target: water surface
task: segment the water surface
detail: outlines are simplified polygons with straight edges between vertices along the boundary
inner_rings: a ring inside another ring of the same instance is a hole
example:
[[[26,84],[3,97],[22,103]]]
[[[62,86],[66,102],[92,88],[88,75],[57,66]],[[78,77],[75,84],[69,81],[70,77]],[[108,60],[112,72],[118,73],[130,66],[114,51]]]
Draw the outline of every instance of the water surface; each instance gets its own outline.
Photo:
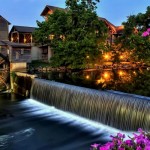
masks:
[[[47,150],[88,150],[91,144],[96,142],[99,143],[103,143],[109,140],[109,135],[118,132],[118,130],[84,119],[79,117],[72,114],[69,114],[51,107],[45,105],[41,105],[41,104],[31,99],[26,99],[17,96],[13,94],[9,94],[5,93],[6,94],[0,94],[0,149],[5,150]]]

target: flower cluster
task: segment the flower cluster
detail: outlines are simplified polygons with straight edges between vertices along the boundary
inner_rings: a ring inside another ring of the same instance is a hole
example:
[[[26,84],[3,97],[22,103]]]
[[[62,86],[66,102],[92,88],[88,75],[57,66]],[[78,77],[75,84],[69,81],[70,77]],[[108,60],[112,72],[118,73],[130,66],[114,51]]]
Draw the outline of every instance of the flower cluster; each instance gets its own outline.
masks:
[[[133,138],[129,137],[129,139],[125,140],[125,135],[121,133],[118,133],[117,136],[111,136],[112,140],[112,142],[109,142],[104,145],[96,144],[91,145],[91,150],[150,150],[150,134],[144,131],[140,128],[141,129],[138,129],[139,134],[137,134],[133,133]]]
[[[150,36],[150,28],[147,29],[147,30],[142,33],[142,36],[145,37]]]

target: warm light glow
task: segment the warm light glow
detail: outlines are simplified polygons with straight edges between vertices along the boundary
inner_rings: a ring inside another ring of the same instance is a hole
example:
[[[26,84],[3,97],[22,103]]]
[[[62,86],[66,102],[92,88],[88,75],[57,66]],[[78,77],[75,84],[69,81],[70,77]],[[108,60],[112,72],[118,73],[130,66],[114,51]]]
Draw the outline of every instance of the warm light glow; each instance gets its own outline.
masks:
[[[54,35],[52,34],[50,34],[49,37],[50,40],[53,40],[54,39]]]
[[[123,59],[125,57],[122,55],[121,54],[120,59]]]
[[[108,54],[104,54],[104,56],[103,56],[105,60],[109,60],[110,59],[110,55]]]
[[[47,14],[49,14],[49,15],[53,13],[53,10],[49,10]]]
[[[86,56],[87,60],[90,56],[88,55]]]
[[[65,40],[65,36],[64,35],[60,35],[60,38],[63,40]]]
[[[134,75],[138,75],[137,74],[134,70],[133,73]]]
[[[24,38],[24,43],[26,43],[26,38]]]
[[[13,41],[13,36],[11,39],[12,43]]]
[[[86,75],[86,79],[90,79],[90,76],[88,75]]]
[[[124,74],[124,72],[122,71],[120,71],[118,72],[119,76],[123,76]]]
[[[97,80],[97,84],[104,83],[106,81],[102,78],[101,78]]]
[[[104,79],[106,79],[106,80],[110,78],[110,73],[108,72],[104,72],[103,75]]]
[[[108,79],[107,78],[109,77],[108,73],[104,73],[104,78]]]

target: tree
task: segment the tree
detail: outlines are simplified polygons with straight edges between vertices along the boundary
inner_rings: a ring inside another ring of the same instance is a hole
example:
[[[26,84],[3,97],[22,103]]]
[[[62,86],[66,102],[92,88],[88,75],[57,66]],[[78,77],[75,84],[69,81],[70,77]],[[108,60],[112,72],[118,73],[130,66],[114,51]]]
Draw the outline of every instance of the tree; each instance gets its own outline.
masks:
[[[36,43],[40,43],[50,45],[54,52],[54,54],[50,61],[52,66],[57,67],[63,66],[71,68],[85,68],[88,64],[92,64],[101,54],[99,50],[99,48],[105,39],[107,31],[107,29],[105,25],[102,21],[100,21],[95,11],[96,9],[96,2],[99,2],[99,0],[91,1],[93,0],[66,0],[67,11],[59,10],[54,11],[54,13],[48,16],[48,20],[43,22],[37,22],[37,24],[39,28],[35,31],[34,35],[35,41]]]
[[[148,37],[142,37],[142,33],[146,30],[147,26],[147,19],[149,18],[150,14],[150,6],[148,7],[146,12],[142,14],[143,13],[139,13],[136,15],[132,15],[128,17],[127,21],[123,23],[124,27],[124,32],[121,38],[119,38],[118,42],[122,43],[122,48],[126,49],[131,53],[131,57],[134,61],[138,61],[148,63],[150,63],[150,38]]]

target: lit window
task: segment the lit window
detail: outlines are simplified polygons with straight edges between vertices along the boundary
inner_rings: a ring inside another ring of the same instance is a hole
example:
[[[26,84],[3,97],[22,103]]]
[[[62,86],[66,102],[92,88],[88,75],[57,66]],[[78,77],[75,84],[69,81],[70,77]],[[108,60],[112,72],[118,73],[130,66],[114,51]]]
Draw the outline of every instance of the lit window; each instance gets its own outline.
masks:
[[[54,35],[52,34],[50,34],[49,37],[50,40],[53,40],[54,39]]]

